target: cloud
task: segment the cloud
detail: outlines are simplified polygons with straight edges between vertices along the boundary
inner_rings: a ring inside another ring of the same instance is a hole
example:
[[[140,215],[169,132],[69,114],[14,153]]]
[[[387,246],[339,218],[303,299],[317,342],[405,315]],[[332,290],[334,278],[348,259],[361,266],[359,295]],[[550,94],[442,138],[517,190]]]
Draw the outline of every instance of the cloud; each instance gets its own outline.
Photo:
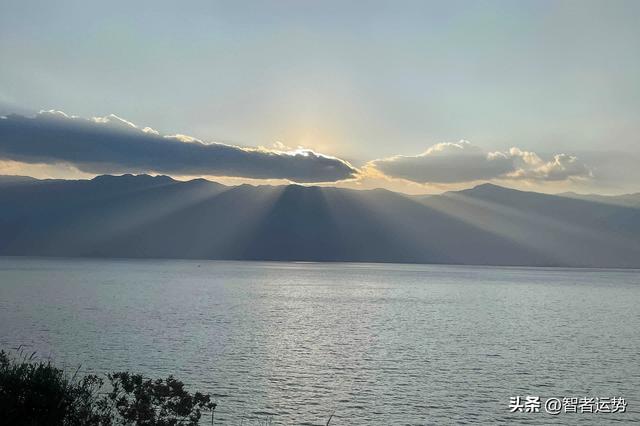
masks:
[[[487,152],[467,141],[461,141],[457,143],[441,143],[433,146],[423,153],[415,156],[396,156],[372,161],[368,165],[390,177],[403,179],[420,183],[444,184],[496,179],[509,180],[552,181],[587,178],[592,176],[591,170],[574,156],[558,154],[548,161],[543,160],[535,153],[513,148],[506,152]]]
[[[130,122],[114,115],[98,118],[87,119],[71,116],[59,111],[46,111],[31,117],[12,115],[0,118],[0,160],[9,160],[27,163],[68,164],[88,173],[121,173],[152,172],[182,175],[230,176],[257,179],[286,179],[302,183],[319,182],[332,182],[352,178],[357,174],[357,170],[346,161],[304,149],[292,151],[272,150],[261,148],[245,148],[218,143],[205,143],[187,135],[163,135],[149,127],[141,128]]]
[[[536,153],[523,151],[515,147],[510,149],[509,154],[514,161],[515,170],[507,175],[506,178],[517,179],[551,181],[561,181],[573,178],[587,178],[592,177],[593,173],[585,164],[579,161],[577,157],[565,154],[555,154],[550,162],[542,160]]]

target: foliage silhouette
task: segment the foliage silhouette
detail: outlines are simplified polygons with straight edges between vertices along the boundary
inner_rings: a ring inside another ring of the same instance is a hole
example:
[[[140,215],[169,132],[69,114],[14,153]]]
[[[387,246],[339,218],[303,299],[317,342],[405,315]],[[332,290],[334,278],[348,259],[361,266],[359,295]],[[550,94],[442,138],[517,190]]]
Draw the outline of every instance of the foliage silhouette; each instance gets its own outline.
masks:
[[[216,403],[211,401],[211,396],[198,392],[192,394],[185,390],[183,383],[170,376],[166,379],[148,380],[141,375],[124,372],[117,372],[106,375],[108,383],[105,387],[105,380],[96,375],[89,375],[79,378],[77,370],[71,376],[49,362],[35,360],[35,353],[28,356],[21,353],[16,358],[1,350],[0,355],[0,415],[3,423],[14,425],[59,425],[66,426],[97,425],[101,426],[124,425],[157,426],[198,425],[203,412],[210,412],[212,423]]]

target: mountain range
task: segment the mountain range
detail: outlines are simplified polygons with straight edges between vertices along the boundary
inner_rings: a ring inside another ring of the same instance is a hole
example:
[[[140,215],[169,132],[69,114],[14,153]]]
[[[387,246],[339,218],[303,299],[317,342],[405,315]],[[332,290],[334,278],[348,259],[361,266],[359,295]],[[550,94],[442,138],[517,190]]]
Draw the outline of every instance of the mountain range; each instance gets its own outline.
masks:
[[[486,184],[465,190],[429,196],[411,196],[384,190],[356,190],[311,186],[228,186],[202,179],[183,182],[166,176],[130,175],[117,176],[103,175],[90,180],[41,180],[23,177],[0,176],[0,255],[144,258],[431,263],[453,264],[640,268],[640,194],[615,197],[569,194],[553,195],[522,191]]]

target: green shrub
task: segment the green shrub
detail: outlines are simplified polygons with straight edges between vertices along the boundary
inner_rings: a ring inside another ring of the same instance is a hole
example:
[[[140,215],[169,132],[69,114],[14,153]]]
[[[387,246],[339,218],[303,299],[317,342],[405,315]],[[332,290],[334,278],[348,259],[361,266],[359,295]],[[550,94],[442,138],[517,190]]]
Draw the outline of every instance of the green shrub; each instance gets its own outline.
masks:
[[[12,357],[4,351],[0,351],[0,423],[14,425],[62,425],[66,426],[87,425],[109,426],[114,425],[166,426],[181,425],[197,425],[204,410],[210,412],[212,421],[216,405],[209,396],[198,392],[192,395],[184,389],[184,384],[170,376],[166,379],[149,380],[138,374],[118,372],[107,375],[108,385],[99,376],[91,375],[78,378],[77,371],[71,376],[48,362],[33,360],[35,355]]]
[[[116,421],[129,425],[153,425],[162,426],[185,425],[197,425],[203,410],[214,412],[213,411],[217,405],[210,400],[210,396],[197,392],[193,396],[184,389],[183,383],[170,376],[165,380],[159,379],[155,380],[145,379],[139,374],[131,374],[127,372],[119,372],[108,375],[112,390],[100,402],[105,404],[106,411],[115,414]]]

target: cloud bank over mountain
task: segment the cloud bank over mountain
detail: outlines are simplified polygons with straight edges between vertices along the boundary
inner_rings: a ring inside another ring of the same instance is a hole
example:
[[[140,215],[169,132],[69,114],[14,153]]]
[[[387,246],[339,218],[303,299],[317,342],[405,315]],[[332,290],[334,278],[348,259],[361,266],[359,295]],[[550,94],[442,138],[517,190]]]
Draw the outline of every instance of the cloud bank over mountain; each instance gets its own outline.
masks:
[[[563,154],[555,154],[552,159],[546,161],[534,152],[524,151],[515,147],[505,152],[487,152],[467,141],[461,141],[457,143],[441,143],[433,146],[423,153],[415,156],[395,156],[370,162],[370,166],[390,177],[403,179],[419,183],[439,183],[443,184],[498,179],[506,180],[561,181],[572,179],[584,179],[592,176],[591,170],[574,156]]]
[[[436,144],[421,154],[413,156],[400,155],[370,161],[360,170],[344,160],[302,148],[293,149],[277,142],[273,148],[249,148],[217,143],[208,143],[182,134],[164,135],[149,127],[141,127],[115,115],[86,119],[51,110],[43,111],[32,117],[13,114],[0,118],[0,160],[37,165],[59,165],[76,168],[80,172],[97,174],[142,173],[157,173],[178,176],[213,176],[246,179],[282,179],[300,183],[333,183],[343,181],[362,181],[374,177],[418,184],[456,184],[477,181],[507,180],[539,183],[584,181],[594,176],[591,169],[576,157],[568,154],[556,154],[545,160],[533,152],[514,147],[507,151],[487,151],[467,141]]]
[[[93,173],[124,173],[153,172],[180,175],[202,175],[239,177],[255,179],[286,179],[300,183],[331,182],[353,178],[358,171],[347,162],[309,150],[282,151],[259,148],[246,148],[218,143],[206,143],[186,135],[163,135],[148,127],[142,128],[114,115],[100,118],[87,119],[71,116],[59,111],[45,111],[31,118],[13,114],[0,118],[0,159],[31,163],[53,163],[70,164],[82,171]]]

